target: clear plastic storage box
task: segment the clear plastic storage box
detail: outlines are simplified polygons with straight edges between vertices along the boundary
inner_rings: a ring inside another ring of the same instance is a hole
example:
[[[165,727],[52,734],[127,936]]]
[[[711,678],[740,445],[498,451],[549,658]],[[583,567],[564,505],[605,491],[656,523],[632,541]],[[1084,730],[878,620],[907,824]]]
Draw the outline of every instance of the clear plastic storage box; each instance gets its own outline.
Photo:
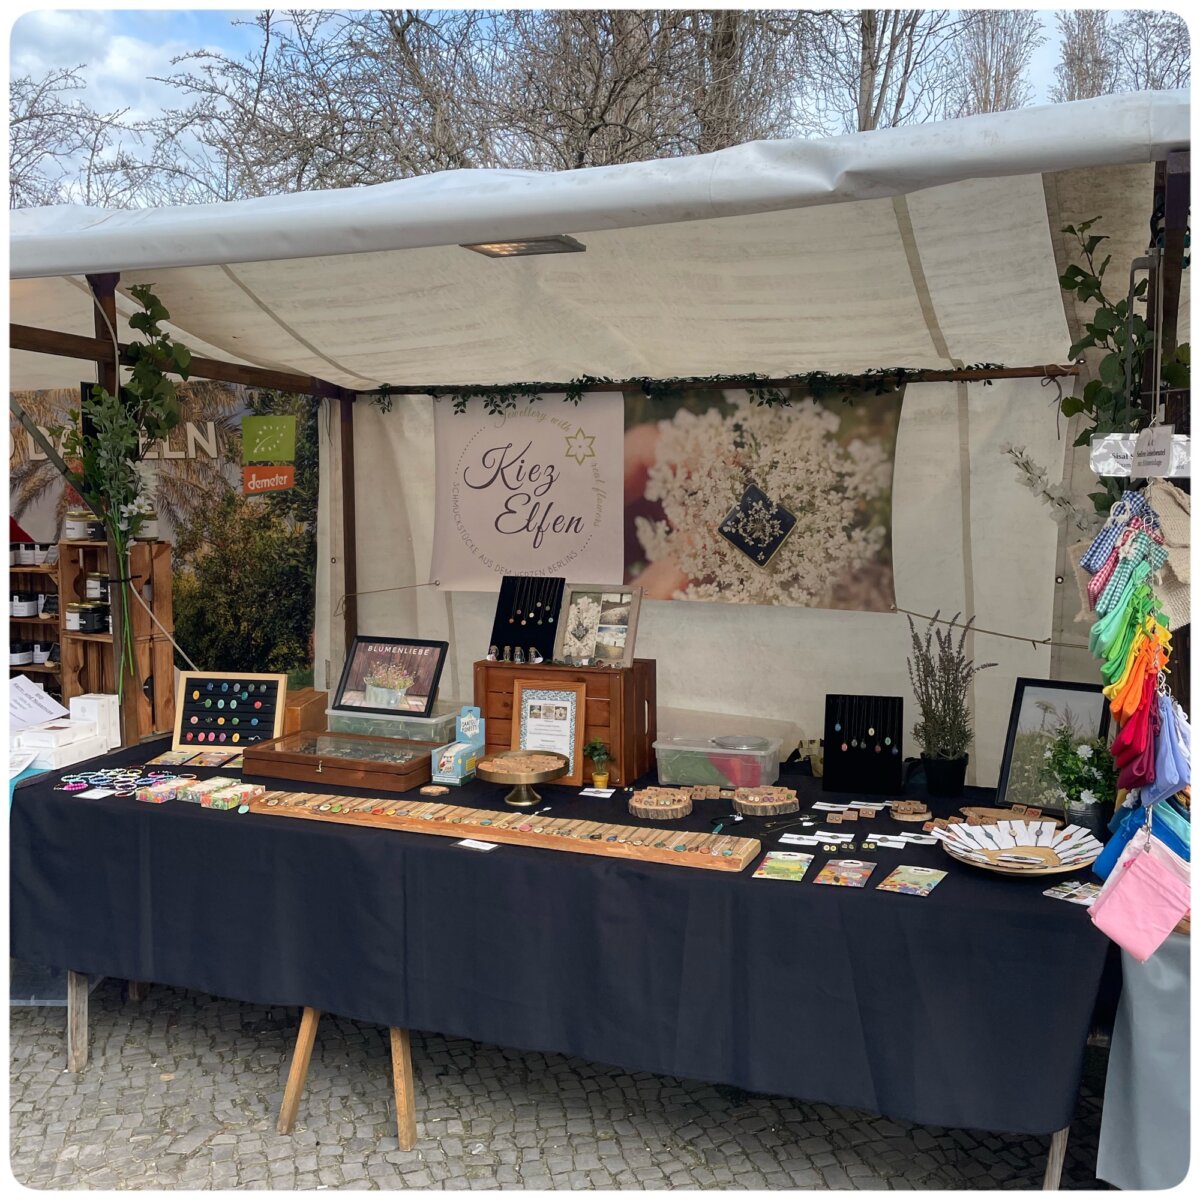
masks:
[[[326,709],[327,729],[331,732],[435,742],[440,745],[454,742],[456,718],[460,710],[460,705],[437,701],[433,715],[425,718],[404,714],[354,713],[348,710]]]
[[[717,738],[686,736],[659,739],[654,743],[659,783],[666,785],[718,785],[724,787],[753,787],[773,784],[778,780],[781,740],[773,738],[731,735]]]

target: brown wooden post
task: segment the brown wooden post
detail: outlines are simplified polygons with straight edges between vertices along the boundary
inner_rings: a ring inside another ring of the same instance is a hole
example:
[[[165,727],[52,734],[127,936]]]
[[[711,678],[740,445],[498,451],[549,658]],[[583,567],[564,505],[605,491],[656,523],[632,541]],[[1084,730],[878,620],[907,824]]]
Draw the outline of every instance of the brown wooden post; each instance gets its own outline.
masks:
[[[354,399],[343,397],[340,401],[340,444],[342,487],[343,578],[344,598],[344,637],[346,651],[349,655],[358,626],[357,609],[357,577],[353,407]]]

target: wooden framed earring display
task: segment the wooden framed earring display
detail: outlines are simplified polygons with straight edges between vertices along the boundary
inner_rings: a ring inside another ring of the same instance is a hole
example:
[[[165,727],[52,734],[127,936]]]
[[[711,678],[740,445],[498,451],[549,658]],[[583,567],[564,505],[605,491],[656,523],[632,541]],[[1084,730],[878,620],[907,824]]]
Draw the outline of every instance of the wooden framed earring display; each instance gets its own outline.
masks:
[[[181,673],[177,687],[175,723],[172,750],[236,750],[281,736],[283,731],[288,675],[279,673],[185,671]]]

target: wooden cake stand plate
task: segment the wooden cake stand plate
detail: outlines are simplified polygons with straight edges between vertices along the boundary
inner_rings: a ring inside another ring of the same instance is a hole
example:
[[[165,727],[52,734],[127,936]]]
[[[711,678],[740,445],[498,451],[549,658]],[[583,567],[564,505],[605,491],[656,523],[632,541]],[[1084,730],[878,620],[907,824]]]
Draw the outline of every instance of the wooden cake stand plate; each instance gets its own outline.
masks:
[[[532,808],[541,802],[541,796],[534,791],[532,785],[550,782],[568,773],[569,761],[565,755],[549,751],[512,750],[488,755],[476,765],[476,776],[484,781],[506,785],[512,785],[512,789],[505,798],[505,804],[515,808]],[[558,766],[537,771],[523,770],[514,762],[512,769],[502,770],[485,767],[485,763],[494,764],[505,759],[528,759],[531,754],[558,760]]]

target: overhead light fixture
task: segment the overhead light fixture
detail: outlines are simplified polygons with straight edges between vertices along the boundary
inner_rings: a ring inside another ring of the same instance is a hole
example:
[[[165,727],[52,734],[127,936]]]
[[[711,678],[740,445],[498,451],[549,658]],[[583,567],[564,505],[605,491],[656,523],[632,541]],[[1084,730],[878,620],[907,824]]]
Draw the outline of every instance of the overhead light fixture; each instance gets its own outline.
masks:
[[[533,255],[582,252],[586,250],[586,246],[568,235],[552,235],[550,236],[471,244],[461,244],[463,248],[494,258],[504,258]]]

